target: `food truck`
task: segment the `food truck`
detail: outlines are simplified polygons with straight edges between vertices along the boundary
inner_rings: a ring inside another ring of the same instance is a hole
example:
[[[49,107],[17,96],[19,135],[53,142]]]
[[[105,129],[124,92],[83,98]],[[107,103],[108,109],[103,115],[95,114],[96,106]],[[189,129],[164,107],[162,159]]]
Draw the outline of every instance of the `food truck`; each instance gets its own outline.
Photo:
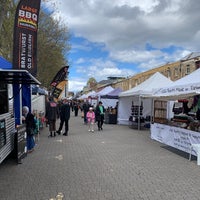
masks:
[[[2,163],[9,154],[14,150],[15,146],[15,137],[19,128],[21,124],[21,117],[22,113],[21,112],[23,104],[22,97],[21,93],[22,93],[23,88],[30,88],[32,84],[40,84],[40,82],[36,79],[26,70],[12,70],[12,64],[0,56],[0,163]],[[31,105],[31,102],[27,102],[27,104]],[[21,150],[21,151],[25,152],[25,149]],[[29,96],[29,93],[26,94]],[[19,152],[19,147],[18,150]],[[24,130],[25,133],[25,129]]]

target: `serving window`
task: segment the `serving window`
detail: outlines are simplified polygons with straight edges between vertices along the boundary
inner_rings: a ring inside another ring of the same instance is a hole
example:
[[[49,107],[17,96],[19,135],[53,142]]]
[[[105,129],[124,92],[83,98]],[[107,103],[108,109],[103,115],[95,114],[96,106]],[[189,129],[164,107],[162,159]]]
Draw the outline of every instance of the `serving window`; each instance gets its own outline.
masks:
[[[8,100],[8,87],[6,83],[0,83],[0,115],[8,112],[9,111]]]

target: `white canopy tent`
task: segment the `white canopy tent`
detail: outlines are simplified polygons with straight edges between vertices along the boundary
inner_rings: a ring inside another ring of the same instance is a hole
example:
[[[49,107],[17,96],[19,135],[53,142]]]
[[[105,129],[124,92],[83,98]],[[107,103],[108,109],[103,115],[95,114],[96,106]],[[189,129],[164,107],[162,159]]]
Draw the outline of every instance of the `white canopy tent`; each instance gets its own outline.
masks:
[[[180,79],[165,87],[160,86],[157,90],[154,91],[153,96],[153,97],[158,98],[173,100],[175,100],[189,96],[199,95],[200,93],[200,69],[197,69],[190,74]]]
[[[88,99],[88,97],[96,93],[95,91],[92,91],[86,94],[81,95],[78,99],[84,99],[82,100],[87,99]]]
[[[141,105],[141,100],[143,103],[143,117],[150,116],[152,115],[152,99],[147,97],[151,97],[153,92],[156,88],[165,87],[170,84],[172,84],[172,81],[157,71],[156,73],[151,76],[151,77],[135,87],[129,90],[120,93],[119,96],[118,115],[118,124],[122,124],[127,125],[129,124],[129,118],[131,115],[131,110],[132,102],[136,105]]]

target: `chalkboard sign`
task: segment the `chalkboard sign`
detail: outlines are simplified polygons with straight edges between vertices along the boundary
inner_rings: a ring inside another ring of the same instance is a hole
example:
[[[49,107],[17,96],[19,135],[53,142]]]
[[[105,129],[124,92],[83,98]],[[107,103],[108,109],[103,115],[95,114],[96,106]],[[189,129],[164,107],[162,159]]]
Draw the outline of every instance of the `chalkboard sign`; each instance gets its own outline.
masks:
[[[20,163],[21,163],[21,159],[23,159],[27,154],[26,140],[27,136],[26,131],[26,126],[24,123],[23,125],[19,125],[17,128],[16,138],[17,140],[17,162]]]
[[[6,143],[6,128],[5,119],[1,119],[3,120],[0,120],[0,148],[2,148]]]

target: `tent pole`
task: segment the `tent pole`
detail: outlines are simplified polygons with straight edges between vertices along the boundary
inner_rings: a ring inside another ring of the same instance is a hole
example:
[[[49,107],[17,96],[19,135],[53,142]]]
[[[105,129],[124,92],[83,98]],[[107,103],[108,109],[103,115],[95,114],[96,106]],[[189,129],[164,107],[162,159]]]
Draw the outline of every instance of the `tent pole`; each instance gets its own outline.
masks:
[[[139,100],[138,113],[138,130],[140,130],[140,115],[141,101],[141,96],[139,94]]]

